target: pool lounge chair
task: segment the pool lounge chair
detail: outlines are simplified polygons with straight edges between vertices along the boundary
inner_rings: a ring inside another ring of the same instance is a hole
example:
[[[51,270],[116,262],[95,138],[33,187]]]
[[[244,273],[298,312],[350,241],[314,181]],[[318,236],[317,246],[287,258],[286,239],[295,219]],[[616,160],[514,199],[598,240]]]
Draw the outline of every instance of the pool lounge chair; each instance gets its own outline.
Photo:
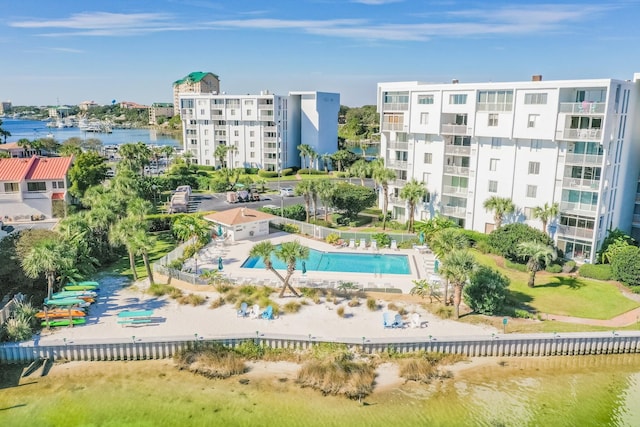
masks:
[[[271,320],[275,319],[274,318],[273,312],[273,308],[270,304],[262,314],[262,319]]]
[[[248,305],[246,302],[242,302],[240,308],[237,312],[237,317],[247,317],[248,315],[247,308],[248,310]]]
[[[355,239],[350,239],[348,248],[355,249],[356,247]]]
[[[254,319],[259,319],[261,315],[260,305],[256,304],[254,305],[253,306],[251,312],[251,318]]]
[[[413,313],[411,316],[411,322],[410,324],[412,328],[421,328],[422,326],[421,318],[419,313]]]
[[[366,239],[362,238],[360,240],[359,248],[362,249],[366,249],[367,245],[366,244]]]
[[[383,326],[385,329],[388,328],[393,328],[394,326],[393,327],[394,322],[393,322],[389,313],[388,312],[384,312],[383,315]]]
[[[404,322],[401,315],[400,314],[396,314],[394,318],[394,320],[392,324],[392,328],[404,328]]]
[[[398,250],[397,241],[395,240],[391,240],[390,247],[390,249],[394,250]]]
[[[378,249],[377,245],[377,241],[376,240],[372,240],[370,246],[371,251],[377,251]]]

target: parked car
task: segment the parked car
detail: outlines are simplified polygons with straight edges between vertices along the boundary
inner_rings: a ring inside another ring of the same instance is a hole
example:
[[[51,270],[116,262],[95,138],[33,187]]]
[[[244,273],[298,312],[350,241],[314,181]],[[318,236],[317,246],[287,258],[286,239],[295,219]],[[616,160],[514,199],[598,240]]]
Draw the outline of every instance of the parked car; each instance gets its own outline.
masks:
[[[294,189],[292,188],[282,188],[280,191],[280,195],[283,197],[291,197],[295,196]]]

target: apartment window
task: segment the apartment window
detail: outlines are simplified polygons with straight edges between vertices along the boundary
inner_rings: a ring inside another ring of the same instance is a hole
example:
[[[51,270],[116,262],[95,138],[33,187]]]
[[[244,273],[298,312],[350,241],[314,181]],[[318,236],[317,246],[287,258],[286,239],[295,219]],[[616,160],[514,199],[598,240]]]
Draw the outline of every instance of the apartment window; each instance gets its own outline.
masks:
[[[251,109],[247,109],[246,111],[246,115],[252,115],[252,111]]]
[[[237,137],[239,136],[239,130],[234,130],[234,136]]]
[[[425,185],[428,185],[430,181],[430,173],[425,172],[424,174],[423,172],[423,181]]]
[[[204,146],[208,146],[209,145],[209,141],[210,140],[206,139],[204,141]]]
[[[524,103],[527,104],[531,104],[540,105],[547,104],[547,93],[527,93],[526,95],[525,93],[525,98]]]
[[[538,175],[540,171],[540,162],[529,162],[528,169],[528,174]]]
[[[4,183],[4,190],[6,193],[17,192],[19,191],[19,183]]]
[[[513,90],[500,90],[498,91],[478,91],[478,111],[512,111],[513,95]]]
[[[533,185],[527,185],[526,192],[526,197],[531,198],[535,198],[537,193],[537,186]]]
[[[528,119],[527,126],[528,128],[532,128],[536,127],[536,124],[538,120],[539,116],[538,114],[529,114]]]
[[[424,163],[427,164],[432,164],[432,153],[425,153],[424,156]]]
[[[491,144],[491,148],[494,149],[500,149],[501,145],[501,138],[492,138]]]
[[[524,214],[526,219],[529,220],[533,219],[533,209],[529,207],[525,207],[524,210]]]
[[[542,145],[540,140],[531,140],[530,143],[530,151],[538,151],[541,149],[541,145]]]
[[[429,113],[423,112],[424,113],[420,113],[420,124],[426,125],[427,124],[428,124],[429,117]]]
[[[230,115],[234,115],[236,114],[236,110],[235,109],[231,109],[230,111]]]
[[[65,184],[64,181],[53,181],[52,184],[52,188],[55,189],[63,189],[65,188]]]
[[[250,148],[255,148],[255,141],[250,141]]]
[[[497,126],[498,124],[498,114],[488,114],[488,126],[493,127]]]
[[[497,193],[498,187],[498,181],[490,180],[488,183],[488,192],[493,193]]]
[[[253,100],[244,100],[244,105],[253,105]]]
[[[434,103],[434,96],[432,95],[418,95],[418,104],[427,105],[435,104]]]
[[[465,94],[451,94],[449,99],[449,103],[452,104],[458,104],[458,105],[462,104],[466,104],[467,100],[467,95]]]
[[[204,109],[200,109],[200,114],[203,115],[205,114],[205,110]]]
[[[46,182],[30,182],[28,183],[27,184],[27,188],[29,192],[41,192],[46,191]]]
[[[210,165],[210,160],[205,160],[205,165]]]
[[[250,152],[249,155],[250,153],[250,158],[255,158],[255,152]]]
[[[499,159],[492,158],[491,160],[490,158],[490,162],[489,169],[491,171],[496,171],[498,166],[498,161]]]
[[[253,130],[249,132],[249,136],[252,137],[256,136],[255,135],[255,130],[254,132]]]

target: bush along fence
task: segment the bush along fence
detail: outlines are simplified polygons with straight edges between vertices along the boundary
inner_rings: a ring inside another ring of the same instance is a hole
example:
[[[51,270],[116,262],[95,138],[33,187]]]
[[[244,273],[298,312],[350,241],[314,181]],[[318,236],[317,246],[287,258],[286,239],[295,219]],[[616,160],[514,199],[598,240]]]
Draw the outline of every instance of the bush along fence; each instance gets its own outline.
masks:
[[[7,343],[0,346],[0,363],[26,363],[41,359],[51,360],[80,361],[146,360],[171,358],[177,351],[216,343],[232,347],[249,340],[270,348],[307,349],[319,343],[342,343],[355,350],[367,353],[395,352],[402,353],[421,351],[460,354],[470,357],[547,356],[559,356],[640,353],[640,333],[633,331],[603,333],[526,334],[493,334],[489,336],[465,337],[428,337],[395,339],[381,338],[353,338],[330,340],[317,339],[312,336],[301,336],[257,333],[232,336],[204,337],[195,334],[189,337],[155,338],[136,338],[105,341],[71,341],[64,339],[62,343],[51,344],[19,343]]]
[[[185,248],[195,243],[196,239],[191,239],[178,246],[166,255],[156,261],[153,265],[153,271],[168,277],[177,279],[188,283],[200,285],[206,285],[207,281],[203,279],[197,274],[188,271],[184,271],[170,267],[171,263],[182,258],[184,254]]]

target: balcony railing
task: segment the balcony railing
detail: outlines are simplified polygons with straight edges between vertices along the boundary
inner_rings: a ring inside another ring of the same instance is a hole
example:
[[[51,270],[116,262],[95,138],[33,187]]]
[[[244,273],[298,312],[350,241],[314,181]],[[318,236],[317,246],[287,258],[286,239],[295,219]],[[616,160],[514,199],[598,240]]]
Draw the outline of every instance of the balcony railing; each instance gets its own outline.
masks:
[[[263,129],[264,131],[269,132],[276,132],[277,129],[276,126],[264,126]]]
[[[601,140],[602,134],[602,130],[598,128],[581,129],[569,128],[564,130],[563,135],[563,139],[576,140],[593,141],[597,141]]]
[[[384,103],[383,106],[383,111],[407,111],[409,108],[409,104],[407,103]]]
[[[262,141],[266,143],[267,142],[276,142],[276,137],[271,137],[263,136]]]
[[[182,118],[189,118],[193,116],[193,109],[181,109],[180,114]]]
[[[602,165],[604,158],[604,155],[577,154],[569,153],[566,156],[566,163],[577,164]]]
[[[636,225],[640,225],[640,215],[636,214],[634,215],[633,216],[633,224]]]
[[[586,102],[574,103],[560,103],[559,113],[578,114],[604,114],[605,112],[606,104],[603,102],[592,102],[584,101]]]
[[[398,204],[402,205],[406,204],[406,200],[402,199],[399,197],[390,195],[389,198],[389,203]],[[395,180],[397,181],[395,182],[400,181],[406,182],[407,181],[400,180]]]
[[[582,189],[596,190],[599,188],[600,180],[594,180],[575,178],[567,177],[563,177],[563,188]]]
[[[452,166],[446,165],[448,166],[444,166],[444,173],[446,174],[464,176],[468,176],[469,174],[469,167],[456,166]]]
[[[441,124],[441,134],[466,135],[471,135],[471,129],[467,125],[447,124]]]
[[[443,186],[443,194],[448,195],[462,196],[466,196],[468,193],[468,188],[452,186]]]
[[[466,208],[464,207],[450,206],[443,206],[441,209],[442,214],[457,217],[464,217],[466,214]]]
[[[408,142],[402,142],[392,141],[388,143],[388,148],[391,149],[404,150],[408,150]]]
[[[592,239],[594,231],[593,229],[589,229],[560,225],[557,229],[558,234],[567,237],[576,237],[588,239]]]
[[[265,110],[269,109],[273,110],[274,106],[274,104],[260,104],[260,102],[257,106],[259,110]]]
[[[382,130],[385,131],[400,131],[404,129],[404,124],[402,123],[395,123],[383,122],[382,125]]]
[[[560,204],[560,211],[570,211],[583,212],[592,213],[597,211],[597,205],[592,204],[568,202],[562,201]]]
[[[212,120],[221,120],[225,118],[224,114],[218,113],[211,113],[211,116],[210,116]]]
[[[272,147],[268,146],[265,146],[263,150],[265,154],[266,153],[276,153],[278,149],[274,146]]]
[[[479,103],[477,105],[477,111],[496,112],[507,112],[512,111],[513,107],[511,103]]]
[[[458,145],[448,144],[446,145],[445,146],[445,154],[469,156],[471,151],[471,147],[469,146],[464,146]]]
[[[387,167],[397,169],[407,170],[408,161],[393,160],[389,160],[387,164]]]

